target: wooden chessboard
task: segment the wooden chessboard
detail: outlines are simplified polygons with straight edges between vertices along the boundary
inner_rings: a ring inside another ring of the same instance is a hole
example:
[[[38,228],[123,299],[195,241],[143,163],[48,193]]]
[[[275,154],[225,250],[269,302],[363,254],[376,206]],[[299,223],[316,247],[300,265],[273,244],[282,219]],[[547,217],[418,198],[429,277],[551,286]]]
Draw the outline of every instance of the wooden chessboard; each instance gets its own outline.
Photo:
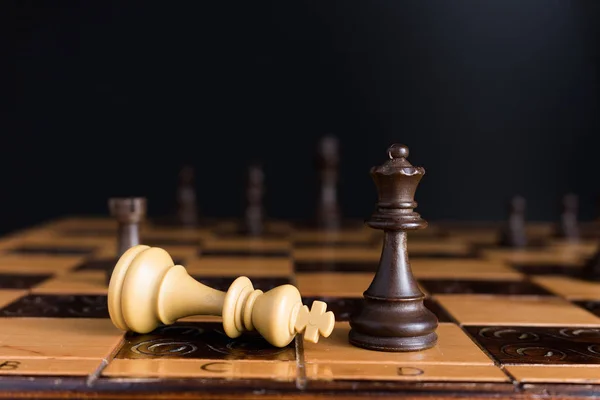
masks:
[[[98,218],[65,218],[11,235],[0,242],[0,397],[29,396],[33,393],[63,397],[136,396],[147,398],[194,398],[237,397],[241,398],[406,396],[463,397],[582,397],[600,395],[600,284],[578,278],[580,264],[596,250],[597,238],[592,231],[582,243],[571,244],[551,239],[549,224],[532,224],[528,228],[533,239],[531,247],[521,250],[497,248],[495,224],[431,224],[427,229],[408,234],[411,266],[426,297],[426,305],[439,317],[439,344],[430,350],[408,353],[385,353],[359,349],[348,344],[348,317],[372,280],[380,256],[381,233],[359,224],[333,235],[291,228],[287,223],[272,222],[264,239],[249,239],[235,235],[234,223],[224,221],[205,229],[187,229],[148,223],[142,228],[142,243],[164,248],[196,278],[215,289],[225,290],[236,276],[248,275],[258,289],[265,290],[284,283],[296,284],[308,305],[315,299],[324,299],[338,320],[333,335],[314,344],[297,337],[286,349],[275,348],[250,333],[232,341],[223,334],[218,317],[193,317],[145,335],[124,333],[113,327],[107,311],[104,267],[113,261],[116,243],[114,220]]]

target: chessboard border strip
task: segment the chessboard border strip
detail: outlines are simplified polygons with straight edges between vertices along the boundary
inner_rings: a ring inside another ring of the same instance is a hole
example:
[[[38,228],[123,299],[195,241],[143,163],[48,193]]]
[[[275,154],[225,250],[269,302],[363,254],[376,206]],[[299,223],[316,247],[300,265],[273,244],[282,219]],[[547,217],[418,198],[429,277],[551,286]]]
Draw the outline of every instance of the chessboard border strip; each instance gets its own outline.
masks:
[[[154,379],[101,378],[90,384],[85,377],[31,376],[0,376],[0,398],[40,397],[45,398],[72,398],[75,391],[78,398],[118,398],[171,399],[185,391],[186,399],[214,399],[220,396],[262,400],[279,397],[285,394],[289,398],[316,399],[329,398],[354,398],[377,397],[404,399],[408,397],[417,398],[455,399],[460,398],[493,398],[497,400],[521,398],[526,399],[552,398],[587,399],[597,397],[600,393],[600,385],[588,384],[528,384],[469,382],[359,381],[345,380],[317,383],[313,381],[303,389],[299,389],[292,381],[282,382],[270,380],[244,380],[184,378]],[[269,388],[264,387],[264,382],[269,382]]]

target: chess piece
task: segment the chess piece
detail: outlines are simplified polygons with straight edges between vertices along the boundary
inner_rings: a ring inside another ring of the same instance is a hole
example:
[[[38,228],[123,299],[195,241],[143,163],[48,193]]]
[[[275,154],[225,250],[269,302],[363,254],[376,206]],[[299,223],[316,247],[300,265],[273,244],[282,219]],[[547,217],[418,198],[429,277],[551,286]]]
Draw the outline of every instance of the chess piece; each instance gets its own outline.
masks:
[[[115,267],[108,291],[108,306],[110,318],[115,326],[122,330],[129,330],[139,333],[149,333],[161,324],[169,325],[181,318],[194,315],[207,315],[222,316],[224,332],[231,338],[236,338],[246,331],[258,331],[268,342],[277,347],[287,346],[299,332],[306,340],[316,343],[320,335],[327,337],[331,334],[335,321],[332,311],[326,312],[326,304],[318,301],[313,302],[311,311],[302,302],[297,288],[288,284],[277,287],[264,293],[260,290],[255,290],[250,280],[246,277],[239,277],[234,281],[226,292],[215,290],[193,279],[182,265],[175,265],[170,255],[164,249],[140,245],[130,249],[120,258]]]
[[[186,227],[194,227],[198,222],[198,215],[196,194],[195,185],[195,172],[193,167],[189,166],[184,166],[179,173],[179,180],[177,192],[177,215],[180,224]]]
[[[508,223],[502,230],[500,234],[500,245],[505,247],[520,248],[527,246],[528,241],[525,224],[525,219],[526,201],[524,197],[520,196],[514,196],[509,203],[509,212]]]
[[[556,232],[556,237],[570,241],[578,241],[580,238],[580,232],[578,222],[578,196],[574,194],[568,194],[563,197],[562,206],[562,210]]]
[[[388,150],[389,160],[382,165],[371,169],[371,175],[377,187],[379,198],[376,210],[367,223],[371,228],[384,230],[384,243],[378,268],[372,283],[363,295],[363,303],[357,312],[351,315],[349,341],[355,346],[378,351],[415,351],[430,348],[437,343],[436,329],[438,324],[436,316],[424,306],[424,295],[420,290],[411,270],[407,249],[407,231],[427,228],[427,222],[421,218],[419,214],[412,210],[418,205],[414,200],[414,195],[425,170],[420,167],[414,167],[406,159],[409,153],[408,147],[394,143]]]
[[[264,214],[263,207],[264,185],[264,174],[261,166],[256,164],[251,166],[248,171],[247,190],[246,194],[247,202],[244,221],[244,233],[251,236],[260,236],[264,231]]]
[[[118,225],[117,236],[117,247],[116,258],[120,257],[130,248],[140,244],[140,223],[146,218],[146,198],[110,198],[108,204],[110,213],[116,220]],[[107,284],[112,274],[112,268],[108,268],[106,275]]]
[[[319,200],[317,208],[317,226],[319,229],[332,231],[340,228],[341,220],[337,197],[338,168],[339,162],[339,147],[337,138],[333,136],[326,136],[319,141],[317,165],[320,177],[320,181]]]

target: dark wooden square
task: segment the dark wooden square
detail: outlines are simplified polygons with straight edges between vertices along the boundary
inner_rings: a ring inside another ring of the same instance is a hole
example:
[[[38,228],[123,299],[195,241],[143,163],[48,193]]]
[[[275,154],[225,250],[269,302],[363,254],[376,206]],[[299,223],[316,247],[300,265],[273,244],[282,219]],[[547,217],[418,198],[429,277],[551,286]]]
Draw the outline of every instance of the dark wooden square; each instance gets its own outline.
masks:
[[[349,321],[351,313],[358,309],[362,303],[363,299],[361,298],[333,297],[305,297],[302,302],[310,308],[314,300],[326,302],[327,306],[327,311],[333,311],[336,321]],[[439,303],[437,303],[434,299],[426,298],[424,302],[425,306],[437,316],[439,322],[454,322],[452,318]]]
[[[297,241],[293,243],[293,247],[300,249],[313,248],[317,249],[324,248],[334,248],[338,249],[353,248],[371,248],[379,244],[371,240],[326,240],[320,241],[317,240],[313,241]]]
[[[0,316],[5,317],[26,317],[59,318],[109,318],[107,303],[107,297],[104,295],[61,295],[47,294],[41,295],[35,294],[31,294],[20,298],[0,310]]]
[[[471,280],[449,279],[419,279],[418,281],[426,291],[433,295],[438,294],[486,294],[509,295],[536,295],[553,296],[555,295],[542,287],[528,281],[522,280],[515,281],[491,280]]]
[[[550,327],[528,326],[504,326],[498,327],[466,326],[465,328],[474,339],[499,362],[503,364],[600,364],[600,328],[584,327]]]
[[[587,310],[600,317],[600,300],[593,300],[589,301],[574,301],[573,303]]]
[[[461,252],[454,252],[434,251],[428,252],[409,252],[409,259],[425,258],[442,259],[475,259],[480,258],[479,254],[475,251]]]
[[[295,272],[376,272],[378,267],[378,262],[361,262],[339,261],[315,261],[313,262],[298,261],[294,262]]]
[[[555,264],[511,264],[511,266],[520,272],[529,275],[553,275],[570,276],[574,277],[576,276],[580,276],[582,269],[579,267],[575,267],[567,265]]]
[[[131,333],[127,334],[123,345],[116,355],[116,359],[144,359],[169,358],[232,360],[295,361],[294,341],[284,348],[275,347],[270,344],[256,332],[246,332],[239,337],[234,339],[229,338],[224,332],[221,323],[213,322],[191,322],[189,323],[177,323],[173,325],[160,327],[151,333],[142,335]]]
[[[252,282],[255,289],[264,291],[265,292],[281,285],[287,284],[291,284],[291,280],[287,277],[257,277],[247,276]],[[216,290],[227,291],[231,284],[237,277],[204,277],[196,275],[193,278]]]
[[[41,275],[19,274],[6,274],[2,273],[4,274],[0,274],[0,289],[29,289],[39,284],[53,276],[50,274]]]
[[[186,246],[193,247],[195,246],[200,247],[201,243],[199,239],[193,239],[165,237],[154,237],[150,238],[142,238],[141,242],[145,245],[153,247],[178,246]]]
[[[76,267],[74,271],[106,271],[111,270],[115,266],[118,261],[118,258],[105,258],[101,259],[90,259],[85,261]],[[174,265],[185,265],[185,260],[181,259],[174,259]]]
[[[200,253],[201,256],[211,256],[234,257],[257,258],[267,258],[288,257],[290,256],[290,252],[286,250],[254,250],[232,249],[203,249]]]
[[[31,255],[75,255],[73,256],[82,255],[88,255],[94,252],[97,249],[93,247],[80,247],[54,246],[50,245],[46,246],[38,245],[24,245],[9,250],[9,252],[14,254]]]
[[[117,233],[116,227],[115,229],[98,228],[96,229],[86,228],[71,228],[69,229],[65,229],[60,231],[60,235],[66,237],[115,237],[116,239]]]

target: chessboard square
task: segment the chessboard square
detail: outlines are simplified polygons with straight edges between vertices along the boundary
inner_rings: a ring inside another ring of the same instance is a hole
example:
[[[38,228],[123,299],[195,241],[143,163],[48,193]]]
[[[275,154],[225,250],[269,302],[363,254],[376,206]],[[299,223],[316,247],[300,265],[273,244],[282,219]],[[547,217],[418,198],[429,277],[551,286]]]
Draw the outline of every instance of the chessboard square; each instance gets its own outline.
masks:
[[[410,241],[410,238],[407,243],[407,246],[409,257],[426,257],[432,255],[436,257],[445,256],[463,256],[467,257],[472,254],[472,249],[469,244],[456,241],[444,240],[442,239],[434,241]]]
[[[251,280],[254,289],[263,291],[264,292],[268,291],[278,286],[288,284],[292,284],[291,277],[268,277],[254,276],[251,274],[244,275]],[[207,286],[214,289],[226,292],[237,277],[229,276],[231,277],[201,276],[194,275],[193,278]]]
[[[22,297],[27,295],[28,292],[25,290],[0,290],[0,307],[4,307],[14,302],[18,299]]]
[[[377,248],[347,248],[325,247],[319,248],[293,248],[293,257],[295,261],[300,262],[369,262],[377,265],[381,256],[381,249]]]
[[[570,264],[561,264],[543,263],[539,264],[531,263],[522,263],[510,265],[515,269],[527,275],[544,275],[567,276],[579,277],[582,273],[582,264],[574,262]]]
[[[527,296],[505,296],[456,294],[441,294],[434,297],[461,325],[521,325],[525,324],[543,326],[579,326],[600,325],[600,319],[592,314],[561,298],[546,296],[541,297]]]
[[[224,252],[229,251],[239,251],[262,252],[269,253],[273,252],[277,253],[282,252],[288,253],[291,248],[290,242],[285,239],[265,239],[249,237],[245,238],[213,238],[205,240],[203,244],[203,251],[209,252],[220,251]]]
[[[368,289],[374,277],[374,273],[298,273],[296,276],[296,281],[299,291],[303,297],[362,297],[364,292]]]
[[[98,271],[105,272],[114,267],[118,263],[118,258],[114,257],[108,257],[106,258],[94,258],[86,260],[75,268],[74,267],[74,271]]]
[[[509,280],[505,281],[495,280],[480,280],[444,279],[419,279],[419,283],[432,295],[441,294],[487,294],[510,295],[553,295],[549,291],[531,282],[524,280]]]
[[[359,309],[363,301],[363,297],[303,297],[302,302],[310,308],[314,301],[321,301],[327,303],[327,310],[333,312],[337,322],[349,321],[352,313]],[[425,306],[437,316],[439,322],[454,322],[447,312],[432,298],[426,298],[424,301]]]
[[[584,328],[575,328],[567,326],[559,327],[519,326],[469,326],[465,328],[474,339],[501,364],[506,365],[535,364],[542,365],[600,365],[600,327]]]
[[[29,294],[16,299],[16,300],[0,309],[0,317],[35,318],[109,318],[107,299],[106,295],[78,295],[56,294]]]
[[[113,218],[103,217],[90,217],[78,216],[76,217],[65,217],[49,221],[43,225],[43,227],[50,230],[59,231],[69,229],[93,229],[110,230],[117,231],[117,222]]]
[[[600,365],[576,366],[546,365],[510,365],[506,367],[507,372],[515,378],[519,383],[561,383],[584,384],[600,384]]]
[[[372,230],[355,229],[357,230],[325,231],[307,230],[305,231],[301,230],[293,233],[292,238],[294,243],[372,243],[376,237],[376,232]]]
[[[523,249],[501,248],[494,248],[496,249],[482,250],[480,252],[483,257],[493,260],[497,260],[512,264],[579,264],[581,259],[572,254],[550,249]]]
[[[509,377],[498,367],[493,365],[435,364],[416,364],[378,363],[307,363],[305,368],[308,380],[348,380],[357,381],[364,380],[387,381],[417,381],[434,382],[439,381],[450,382],[509,382]]]
[[[442,259],[416,258],[410,260],[412,270],[415,276],[420,279],[463,279],[474,280],[478,279],[487,280],[520,280],[524,278],[523,274],[516,271],[504,262],[481,259]]]
[[[12,358],[9,360],[0,361],[0,376],[6,375],[29,376],[88,376],[94,373],[102,364],[102,358],[81,359],[75,358],[64,359],[48,358]]]
[[[596,301],[573,301],[573,303],[587,310],[600,317],[600,300]]]
[[[185,249],[186,248],[193,248],[197,250],[201,243],[200,239],[194,238],[181,238],[169,236],[165,237],[160,236],[156,237],[147,237],[147,236],[143,238],[143,244],[153,247],[169,248],[177,248],[181,247]]]
[[[559,295],[571,300],[600,300],[600,282],[585,281],[585,280],[564,276],[538,276],[531,279],[536,283]]]
[[[162,245],[158,246],[153,247],[159,247],[161,248],[171,255],[172,258],[181,258],[185,259],[197,256],[200,250],[200,246],[195,246],[173,245]],[[141,244],[147,245],[147,243],[143,242]]]
[[[209,250],[202,250],[198,255],[205,257],[223,257],[244,259],[245,258],[274,258],[276,259],[289,258],[291,254],[288,250],[260,250],[256,249],[254,250],[244,249],[240,250],[232,249],[211,249]]]
[[[0,289],[28,289],[39,284],[44,281],[48,279],[53,275],[49,274],[16,274],[0,273]]]
[[[89,255],[95,251],[96,247],[85,247],[50,245],[44,245],[24,244],[8,250],[10,254],[22,255],[36,255],[57,256],[74,256],[79,255],[84,256]]]
[[[123,345],[116,355],[116,359],[131,359],[176,358],[212,360],[223,360],[294,361],[296,356],[293,341],[286,347],[281,348],[275,347],[270,344],[256,332],[247,332],[235,339],[230,338],[224,333],[221,322],[178,322],[169,326],[162,326],[145,335],[131,333],[127,334]]]
[[[202,256],[199,258],[191,259],[184,265],[189,274],[207,276],[236,276],[234,277],[250,274],[256,277],[262,276],[281,277],[291,276],[293,273],[293,267],[291,259],[286,257],[268,257],[264,258],[258,257],[243,258],[239,257],[224,257]]]
[[[223,359],[217,361],[213,360],[181,359],[165,358],[167,359],[113,359],[102,372],[103,376],[114,378],[170,378],[233,379],[261,379],[281,381],[294,381],[297,375],[297,366],[295,361],[272,361],[234,360]]]
[[[50,257],[43,255],[28,255],[26,258],[21,255],[9,254],[0,254],[0,271],[10,273],[17,271],[21,274],[27,273],[38,274],[55,274],[75,268],[86,259],[82,256],[72,256]]]
[[[437,329],[438,343],[432,348],[416,352],[376,352],[364,349],[351,345],[348,338],[350,327],[348,322],[337,322],[330,337],[320,339],[318,343],[304,342],[305,362],[310,363],[319,363],[323,362],[338,363],[366,363],[407,365],[411,366],[423,364],[446,364],[493,365],[493,361],[456,325],[451,323],[440,323]]]
[[[62,274],[46,281],[31,290],[33,293],[80,294],[107,294],[108,290],[106,279],[106,273],[102,271],[80,271]]]
[[[116,328],[109,319],[90,319],[82,318],[78,319],[66,318],[62,319],[46,318],[2,318],[2,333],[0,333],[0,358],[4,359],[35,358],[52,358],[99,359],[107,357],[118,345],[122,339],[123,333]]]
[[[378,270],[378,263],[373,261],[369,262],[336,261],[324,261],[298,261],[294,262],[294,268],[296,272],[309,272],[313,273],[318,272],[369,272],[373,274]]]

